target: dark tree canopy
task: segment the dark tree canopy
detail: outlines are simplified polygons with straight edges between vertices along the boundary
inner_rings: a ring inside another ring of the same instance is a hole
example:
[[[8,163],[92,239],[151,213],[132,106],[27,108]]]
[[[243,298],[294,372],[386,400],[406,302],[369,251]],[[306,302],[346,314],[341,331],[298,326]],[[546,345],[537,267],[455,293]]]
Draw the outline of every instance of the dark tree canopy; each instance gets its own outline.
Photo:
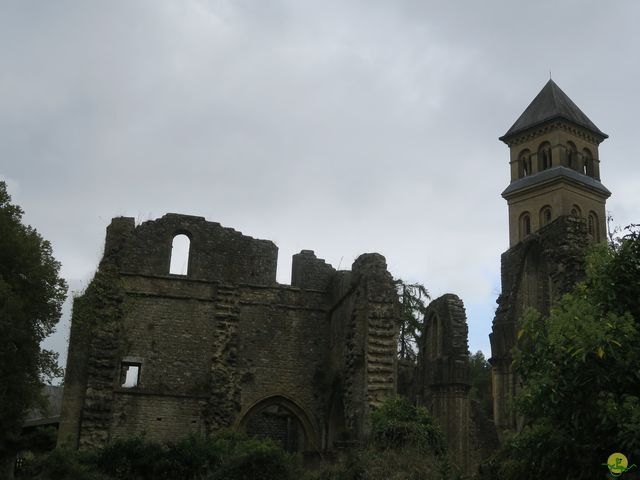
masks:
[[[469,370],[471,385],[470,395],[471,399],[477,401],[488,417],[492,417],[492,389],[491,366],[484,356],[483,352],[479,350],[474,354],[471,354],[469,358]]]
[[[428,291],[421,283],[408,283],[398,278],[395,282],[401,305],[400,330],[398,340],[398,358],[405,359],[413,361],[417,360],[418,341],[420,337],[423,321],[426,310],[426,303],[430,298]]]
[[[0,343],[0,466],[3,459],[12,454],[27,409],[37,404],[40,398],[42,383],[59,375],[56,353],[41,349],[40,344],[44,338],[52,333],[60,317],[61,307],[66,295],[67,287],[65,281],[59,277],[59,263],[53,257],[50,243],[42,238],[35,229],[22,223],[23,212],[19,206],[12,204],[5,182],[0,182],[0,331],[3,337]]]

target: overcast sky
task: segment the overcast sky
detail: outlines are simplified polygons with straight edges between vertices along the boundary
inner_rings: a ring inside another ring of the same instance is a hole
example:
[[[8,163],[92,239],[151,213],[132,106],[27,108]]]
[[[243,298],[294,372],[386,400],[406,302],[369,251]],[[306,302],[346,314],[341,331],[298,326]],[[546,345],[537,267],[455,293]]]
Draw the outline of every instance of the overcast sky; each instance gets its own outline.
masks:
[[[81,290],[91,279],[102,252],[106,227],[112,217],[123,215],[146,221],[170,212],[199,215],[255,237],[273,240],[279,246],[279,282],[290,283],[291,254],[310,248],[335,267],[348,268],[359,253],[382,252],[393,275],[424,284],[434,297],[452,291],[466,303],[472,352],[481,349],[490,357],[488,336],[499,289],[500,254],[508,247],[507,205],[499,195],[509,182],[508,148],[498,141],[548,80],[550,69],[554,80],[609,138],[600,147],[602,181],[613,193],[606,206],[620,226],[640,221],[638,114],[640,110],[640,3],[634,0],[432,1],[173,0],[125,1],[6,1],[0,3],[0,178],[7,181],[13,201],[25,209],[25,222],[35,226],[52,245],[72,290]],[[57,335],[46,343],[66,356],[69,304]]]

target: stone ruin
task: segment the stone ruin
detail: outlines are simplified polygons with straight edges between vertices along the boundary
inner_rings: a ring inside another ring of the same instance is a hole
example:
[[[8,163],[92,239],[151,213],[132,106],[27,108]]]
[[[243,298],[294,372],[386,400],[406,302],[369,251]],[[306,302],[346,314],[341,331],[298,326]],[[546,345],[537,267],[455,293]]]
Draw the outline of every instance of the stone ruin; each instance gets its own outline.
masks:
[[[192,432],[209,433],[229,427],[273,438],[288,450],[320,455],[364,441],[370,432],[369,414],[387,398],[399,392],[397,348],[400,308],[396,287],[383,256],[373,253],[358,256],[350,271],[337,271],[308,249],[293,256],[291,285],[276,283],[277,246],[270,241],[255,239],[200,217],[171,214],[136,226],[133,218],[115,217],[107,229],[104,254],[94,278],[82,296],[75,297],[58,442],[77,448],[99,447],[114,439],[144,434],[149,440],[173,440]],[[413,401],[427,406],[441,425],[455,458],[461,466],[468,466],[469,448],[476,445],[470,405],[466,314],[461,299],[449,293],[433,301],[428,308],[417,368],[404,368],[401,389]],[[187,274],[170,274],[173,240],[178,235],[187,235],[189,242]]]

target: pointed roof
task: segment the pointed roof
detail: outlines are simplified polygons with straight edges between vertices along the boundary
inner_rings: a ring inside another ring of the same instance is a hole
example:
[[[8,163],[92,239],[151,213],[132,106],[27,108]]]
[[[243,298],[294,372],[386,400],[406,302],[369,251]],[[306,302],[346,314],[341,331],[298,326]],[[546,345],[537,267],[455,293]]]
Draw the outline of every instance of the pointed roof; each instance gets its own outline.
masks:
[[[609,136],[602,132],[557,85],[551,78],[522,114],[500,140],[504,141],[526,130],[557,119],[563,119],[585,128],[598,136],[603,140]]]

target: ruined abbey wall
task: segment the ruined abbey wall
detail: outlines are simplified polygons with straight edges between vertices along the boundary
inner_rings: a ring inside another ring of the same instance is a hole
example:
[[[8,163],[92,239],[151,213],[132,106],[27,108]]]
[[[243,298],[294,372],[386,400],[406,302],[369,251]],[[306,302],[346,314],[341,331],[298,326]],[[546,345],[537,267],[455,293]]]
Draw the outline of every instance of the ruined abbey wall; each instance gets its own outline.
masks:
[[[276,284],[277,247],[270,241],[257,240],[199,217],[170,214],[136,227],[132,218],[115,218],[108,228],[104,255],[97,274],[83,295],[75,299],[59,440],[83,448],[102,445],[112,439],[143,434],[149,439],[166,440],[178,438],[191,431],[207,433],[226,427],[244,428],[252,433],[270,435],[292,450],[316,451],[331,448],[334,441],[363,439],[368,433],[368,412],[396,390],[395,375],[398,299],[383,256],[371,253],[357,258],[351,272],[337,272],[307,249],[293,257],[292,285]],[[169,274],[172,240],[180,233],[191,239],[187,275]]]

